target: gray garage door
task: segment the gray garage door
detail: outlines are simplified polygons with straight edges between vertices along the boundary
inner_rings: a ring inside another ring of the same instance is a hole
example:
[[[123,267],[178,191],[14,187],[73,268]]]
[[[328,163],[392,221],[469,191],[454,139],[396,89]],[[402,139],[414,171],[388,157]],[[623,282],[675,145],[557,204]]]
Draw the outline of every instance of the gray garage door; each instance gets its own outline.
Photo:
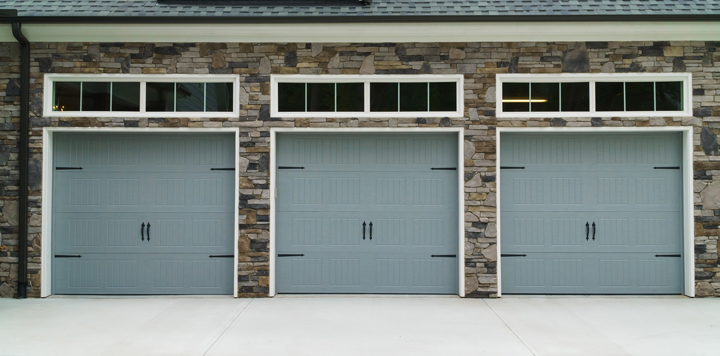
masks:
[[[54,147],[53,250],[53,293],[58,294],[231,294],[233,283],[234,139],[232,135],[184,134],[56,134]]]
[[[376,134],[342,135],[281,135],[278,140],[277,223],[277,292],[282,293],[457,293],[458,278],[457,239],[457,140],[455,135],[421,134],[396,135]]]
[[[502,289],[504,293],[582,294],[678,294],[682,292],[682,220],[681,137],[679,133],[659,134],[508,134],[501,137],[501,227]]]

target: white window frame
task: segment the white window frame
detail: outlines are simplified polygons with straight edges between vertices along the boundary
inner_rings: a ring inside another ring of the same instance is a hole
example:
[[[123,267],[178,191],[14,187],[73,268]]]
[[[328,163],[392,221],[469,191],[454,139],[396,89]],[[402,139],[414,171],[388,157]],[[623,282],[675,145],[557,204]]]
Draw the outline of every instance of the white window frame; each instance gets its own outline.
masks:
[[[271,75],[271,116],[283,118],[357,118],[361,117],[376,118],[436,117],[443,117],[462,118],[464,113],[464,87],[462,74],[454,75],[411,75]],[[422,111],[412,112],[408,111],[402,112],[370,112],[370,85],[374,82],[397,82],[401,83],[436,82],[456,82],[456,111]],[[278,108],[278,83],[349,83],[363,82],[364,86],[364,112],[280,112]]]
[[[557,117],[680,117],[692,116],[692,73],[605,73],[585,74],[564,73],[560,74],[496,74],[496,118],[534,118]],[[683,81],[683,111],[596,111],[595,104],[595,82],[658,82],[661,81]],[[545,112],[502,112],[502,101],[503,83],[551,83],[590,82],[590,110],[586,112],[563,112],[559,111]]]
[[[44,116],[49,117],[121,117],[144,118],[154,117],[173,118],[234,118],[239,117],[240,106],[239,101],[240,79],[239,75],[216,74],[148,74],[144,75],[132,74],[44,74]],[[174,82],[197,83],[233,83],[233,103],[231,112],[151,112],[145,111],[146,95],[146,82]],[[52,111],[54,101],[54,82],[72,82],[140,82],[140,111]]]

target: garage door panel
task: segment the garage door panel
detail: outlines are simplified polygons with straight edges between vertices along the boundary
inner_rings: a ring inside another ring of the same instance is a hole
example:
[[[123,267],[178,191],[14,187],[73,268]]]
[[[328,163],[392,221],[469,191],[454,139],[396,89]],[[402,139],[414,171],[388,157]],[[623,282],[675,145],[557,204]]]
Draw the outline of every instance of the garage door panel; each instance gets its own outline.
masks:
[[[503,169],[501,185],[503,293],[615,294],[663,294],[680,292],[682,279],[682,211],[681,142],[679,133],[664,134],[632,134],[538,135],[524,134],[503,136],[501,147],[501,165],[511,168],[524,167],[524,169]],[[573,149],[576,138],[583,144],[571,158],[563,159],[560,151]],[[557,163],[577,163],[576,157],[582,160],[578,165]]]

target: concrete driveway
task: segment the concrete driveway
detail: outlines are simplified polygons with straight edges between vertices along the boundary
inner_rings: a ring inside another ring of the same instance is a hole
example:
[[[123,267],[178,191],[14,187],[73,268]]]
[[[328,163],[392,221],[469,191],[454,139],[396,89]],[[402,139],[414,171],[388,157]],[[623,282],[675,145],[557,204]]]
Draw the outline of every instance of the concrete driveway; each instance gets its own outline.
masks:
[[[720,299],[693,299],[682,297],[505,297],[491,300],[463,299],[455,297],[360,296],[283,296],[266,299],[242,299],[203,297],[52,298],[19,300],[0,299],[0,355],[290,355],[584,355],[720,355]]]

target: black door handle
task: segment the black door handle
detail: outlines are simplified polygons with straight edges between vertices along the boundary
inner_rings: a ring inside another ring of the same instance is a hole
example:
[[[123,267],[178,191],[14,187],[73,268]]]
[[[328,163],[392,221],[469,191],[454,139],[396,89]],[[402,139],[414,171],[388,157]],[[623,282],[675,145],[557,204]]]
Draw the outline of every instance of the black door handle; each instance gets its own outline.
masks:
[[[589,239],[589,222],[586,222],[586,241],[590,240]]]
[[[147,240],[150,241],[150,222],[148,222],[147,227],[147,231],[146,229],[147,235]]]
[[[145,237],[144,239],[144,233],[145,223],[143,222],[141,226],[141,241],[144,241]]]
[[[372,240],[372,229],[373,225],[372,220],[369,225],[369,239]]]
[[[596,226],[595,222],[594,221],[592,225],[593,229],[592,238],[593,242],[595,240]]]
[[[363,230],[363,234],[362,237],[364,241],[366,238],[365,234],[366,222],[364,221],[362,225],[363,227],[362,232]]]

